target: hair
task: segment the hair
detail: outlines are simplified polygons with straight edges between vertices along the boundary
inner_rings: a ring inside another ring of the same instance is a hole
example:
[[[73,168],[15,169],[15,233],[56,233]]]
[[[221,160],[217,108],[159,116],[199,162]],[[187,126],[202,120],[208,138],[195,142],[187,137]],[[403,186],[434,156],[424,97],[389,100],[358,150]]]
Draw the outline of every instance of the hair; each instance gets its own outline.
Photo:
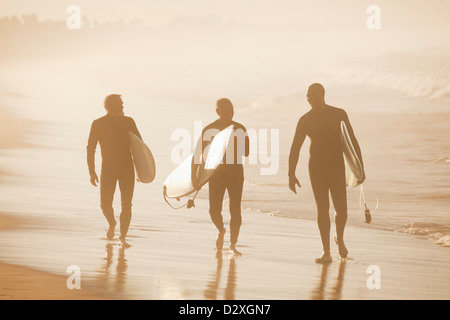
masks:
[[[227,98],[221,98],[216,101],[216,109],[218,109],[222,106],[229,106],[233,107],[233,105],[231,101]]]
[[[112,111],[114,111],[113,108],[115,106],[115,102],[117,102],[117,100],[121,98],[121,95],[119,94],[111,94],[107,96],[104,101],[104,107],[108,113]]]
[[[309,86],[308,91],[313,92],[318,95],[322,96],[323,98],[325,95],[325,90],[321,83],[314,83]]]

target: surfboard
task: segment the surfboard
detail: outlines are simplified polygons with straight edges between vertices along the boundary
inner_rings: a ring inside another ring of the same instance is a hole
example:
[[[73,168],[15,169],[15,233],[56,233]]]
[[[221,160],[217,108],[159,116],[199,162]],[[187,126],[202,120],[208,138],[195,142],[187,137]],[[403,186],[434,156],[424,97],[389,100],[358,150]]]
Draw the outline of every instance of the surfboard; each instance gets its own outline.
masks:
[[[187,196],[197,191],[197,190],[193,185],[191,179],[192,166],[191,166],[194,155],[199,155],[201,156],[195,158],[201,165],[197,173],[196,173],[200,188],[207,183],[217,169],[219,165],[223,163],[223,159],[229,143],[233,135],[233,124],[219,132],[214,138],[209,146],[208,150],[205,150],[206,155],[201,155],[201,144],[201,140],[196,147],[196,151],[189,156],[177,167],[170,173],[164,182],[163,187],[163,193],[165,197],[175,199]]]
[[[354,187],[359,185],[358,181],[362,179],[364,175],[364,170],[362,166],[361,162],[355,150],[351,140],[346,126],[344,121],[341,121],[341,139],[343,150],[345,162],[346,180],[347,186]]]
[[[130,131],[129,134],[131,151],[136,175],[139,182],[145,183],[149,183],[153,181],[156,175],[156,167],[153,155],[148,147],[140,138]]]

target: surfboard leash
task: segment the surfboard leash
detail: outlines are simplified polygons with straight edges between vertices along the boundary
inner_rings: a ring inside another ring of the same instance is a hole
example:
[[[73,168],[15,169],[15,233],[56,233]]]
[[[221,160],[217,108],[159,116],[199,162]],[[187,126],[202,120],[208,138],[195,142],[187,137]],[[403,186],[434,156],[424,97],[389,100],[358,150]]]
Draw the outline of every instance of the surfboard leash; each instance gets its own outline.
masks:
[[[371,218],[371,214],[370,210],[367,205],[365,197],[363,185],[361,183],[360,188],[360,195],[359,202],[360,208],[363,212],[364,210],[365,217],[365,223],[370,224],[372,219]],[[377,204],[374,210],[375,212],[378,208],[379,202],[378,196],[375,194],[377,200]],[[364,204],[364,209],[362,207],[362,201]]]
[[[194,201],[198,194],[200,190],[197,190],[193,198],[188,200],[185,204],[178,207],[174,207],[168,200],[167,196],[166,195],[166,189],[164,185],[163,192],[163,196],[165,201],[171,208],[176,210],[181,208],[186,207],[189,209],[193,207],[195,207],[195,205]],[[176,198],[178,202],[179,200],[180,202],[180,198]]]

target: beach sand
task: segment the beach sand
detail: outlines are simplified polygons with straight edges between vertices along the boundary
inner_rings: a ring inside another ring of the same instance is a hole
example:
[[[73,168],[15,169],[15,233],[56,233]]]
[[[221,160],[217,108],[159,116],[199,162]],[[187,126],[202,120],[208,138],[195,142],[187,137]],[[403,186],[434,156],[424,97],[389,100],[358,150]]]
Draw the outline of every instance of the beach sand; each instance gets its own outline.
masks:
[[[0,271],[2,275],[0,282],[0,300],[102,300],[106,299],[99,294],[87,289],[82,288],[79,290],[68,290],[65,283],[66,278],[48,273],[14,265],[0,263]]]
[[[0,261],[0,300],[91,300],[93,299],[98,300],[105,299],[103,296],[88,289],[82,288],[79,290],[69,290],[66,285],[67,277],[46,272],[31,269],[26,267],[2,263]],[[12,215],[0,214],[0,231],[19,229],[25,224],[30,223]]]
[[[333,263],[326,265],[315,264],[313,259],[321,254],[320,240],[315,222],[296,219],[277,218],[257,213],[245,212],[238,249],[244,254],[239,257],[230,256],[227,250],[217,253],[215,249],[215,231],[205,211],[207,202],[199,201],[197,208],[188,212],[173,212],[161,206],[152,217],[155,226],[140,226],[139,213],[130,231],[131,249],[121,249],[115,241],[109,243],[99,236],[81,240],[79,246],[66,246],[67,266],[75,257],[82,267],[82,290],[69,290],[65,284],[69,275],[54,274],[6,264],[0,264],[1,280],[1,299],[161,299],[165,300],[194,299],[252,299],[275,300],[318,299],[448,299],[450,274],[448,267],[450,260],[447,249],[421,239],[416,239],[404,234],[358,227],[348,227],[346,231],[347,244],[350,258],[345,262],[340,261],[336,246],[332,246]],[[72,243],[72,238],[63,235],[71,232],[55,233],[48,226],[38,234],[51,242]],[[54,251],[51,246],[38,250],[35,245],[32,249],[14,248],[25,254],[32,250],[34,256],[45,255],[47,251]],[[93,258],[95,267],[88,267]],[[26,234],[34,234],[30,229],[26,229]],[[52,263],[64,265],[55,259]],[[8,220],[2,219],[2,226]]]

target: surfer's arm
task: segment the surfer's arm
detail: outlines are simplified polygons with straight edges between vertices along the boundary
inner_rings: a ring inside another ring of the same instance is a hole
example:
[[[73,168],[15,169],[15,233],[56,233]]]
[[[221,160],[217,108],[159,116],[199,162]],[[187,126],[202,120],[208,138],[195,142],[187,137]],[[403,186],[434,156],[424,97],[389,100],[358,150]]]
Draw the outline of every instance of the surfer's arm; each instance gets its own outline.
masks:
[[[235,154],[239,157],[248,157],[250,153],[250,145],[249,136],[246,128],[242,125],[238,124],[238,126],[235,125],[235,129],[234,133],[236,136],[237,140],[235,140]],[[235,158],[236,163],[242,163],[237,159],[239,158]]]
[[[300,119],[297,125],[296,131],[294,137],[289,156],[289,169],[288,173],[289,179],[289,189],[295,193],[296,193],[296,185],[301,186],[297,178],[296,177],[295,173],[299,158],[299,154],[304,141],[306,137],[306,133]]]
[[[360,160],[362,167],[364,168],[363,158],[362,157],[362,153],[358,142],[354,133],[354,131],[350,123],[350,121],[346,112],[344,110],[343,115],[344,121],[346,125],[347,129],[348,132],[354,148]]]
[[[289,169],[288,173],[289,177],[295,177],[295,173],[299,158],[299,154],[304,141],[306,137],[306,133],[300,119],[297,125],[296,131],[294,137],[291,147],[289,157]]]
[[[244,156],[247,157],[249,156],[250,152],[250,144],[249,137],[246,129],[245,131],[245,152]]]
[[[87,163],[91,179],[91,183],[95,186],[95,182],[99,182],[95,171],[95,152],[98,141],[98,136],[97,129],[95,123],[96,122],[93,122],[91,128],[88,140],[87,149]]]
[[[202,131],[202,135],[198,140],[195,146],[194,151],[192,158],[191,165],[191,179],[192,185],[196,188],[198,188],[198,172],[200,165],[202,161],[203,145],[203,141],[202,136],[203,138],[203,133]]]
[[[142,137],[138,129],[137,128],[135,121],[131,118],[131,126],[130,131],[132,132],[142,140]]]

